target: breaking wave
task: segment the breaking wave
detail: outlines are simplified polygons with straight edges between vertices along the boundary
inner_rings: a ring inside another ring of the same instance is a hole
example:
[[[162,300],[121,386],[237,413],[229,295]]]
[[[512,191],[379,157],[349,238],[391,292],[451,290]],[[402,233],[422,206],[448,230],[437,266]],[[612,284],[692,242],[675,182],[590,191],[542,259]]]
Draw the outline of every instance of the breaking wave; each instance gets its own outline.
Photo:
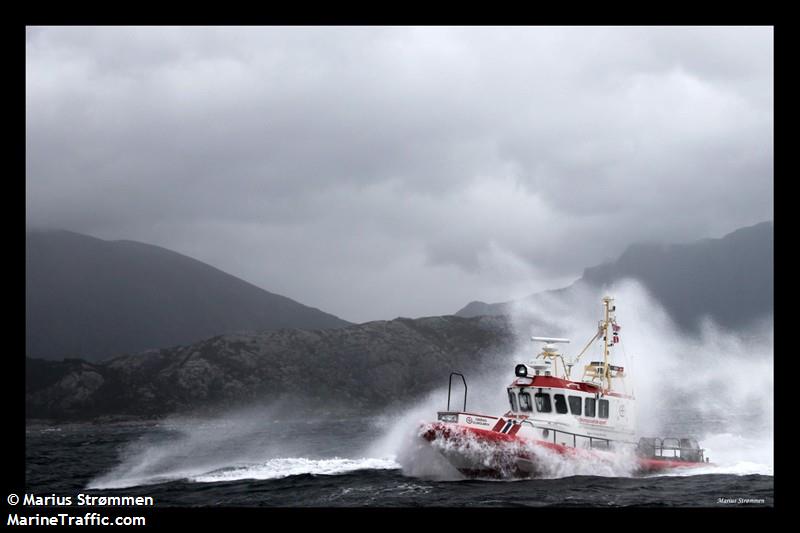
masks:
[[[214,482],[253,479],[257,480],[276,479],[305,474],[318,475],[336,475],[361,470],[391,470],[401,468],[397,463],[389,459],[370,458],[348,459],[335,457],[328,459],[280,458],[272,459],[260,464],[246,465],[225,468],[190,478],[196,482]]]
[[[361,470],[384,470],[401,468],[391,456],[365,454],[363,438],[372,432],[377,421],[367,418],[353,421],[332,418],[287,420],[274,418],[275,414],[285,410],[284,406],[275,405],[231,412],[217,419],[172,418],[161,423],[157,427],[119,449],[119,461],[116,467],[92,480],[88,485],[88,489],[112,489],[179,481],[204,483],[240,480],[267,480],[299,475],[336,475]]]

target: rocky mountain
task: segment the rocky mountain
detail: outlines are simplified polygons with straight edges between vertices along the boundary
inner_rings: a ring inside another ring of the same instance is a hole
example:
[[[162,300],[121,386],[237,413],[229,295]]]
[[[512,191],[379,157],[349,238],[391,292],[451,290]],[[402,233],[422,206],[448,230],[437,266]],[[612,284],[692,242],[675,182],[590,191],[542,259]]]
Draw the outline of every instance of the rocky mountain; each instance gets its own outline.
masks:
[[[189,343],[216,335],[242,330],[273,330],[281,328],[339,328],[350,324],[335,316],[267,291],[194,259],[160,247],[132,241],[108,241],[66,231],[29,231],[26,236],[26,356],[35,358],[58,359],[66,357],[78,357],[93,360],[150,349]]]
[[[686,244],[636,244],[631,246],[615,261],[587,269],[575,284],[566,288],[532,295],[524,299],[532,303],[554,296],[568,297],[572,289],[584,284],[595,287],[603,287],[626,278],[638,279],[665,308],[679,326],[688,331],[696,331],[702,317],[708,316],[721,326],[729,328],[743,327],[773,314],[774,304],[774,229],[771,221],[737,230],[719,239],[706,239]],[[512,302],[490,304],[475,301],[460,309],[455,315],[464,317],[509,314]]]
[[[122,356],[96,363],[75,359],[56,361],[26,358],[26,411],[29,418],[65,419],[88,418],[106,415],[155,415],[201,409],[249,405],[256,402],[293,398],[293,406],[344,406],[367,411],[406,402],[445,384],[450,371],[476,369],[494,359],[492,355],[508,353],[517,340],[506,317],[465,318],[449,316],[373,322],[341,328],[310,331],[294,329],[246,334],[222,335],[189,345]]]

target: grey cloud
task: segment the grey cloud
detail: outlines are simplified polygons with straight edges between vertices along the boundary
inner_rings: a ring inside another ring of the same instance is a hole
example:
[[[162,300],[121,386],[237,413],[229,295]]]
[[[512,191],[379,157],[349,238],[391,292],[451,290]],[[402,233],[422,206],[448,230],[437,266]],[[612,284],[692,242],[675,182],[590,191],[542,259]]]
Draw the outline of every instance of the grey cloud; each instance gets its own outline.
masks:
[[[773,218],[773,49],[771,28],[338,28],[29,28],[27,35],[26,215],[30,225],[60,227],[108,238],[133,238],[177,249],[272,290],[353,320],[450,313],[471,299],[501,300],[577,277],[582,268],[616,255],[636,240],[686,240],[722,234],[740,226]]]

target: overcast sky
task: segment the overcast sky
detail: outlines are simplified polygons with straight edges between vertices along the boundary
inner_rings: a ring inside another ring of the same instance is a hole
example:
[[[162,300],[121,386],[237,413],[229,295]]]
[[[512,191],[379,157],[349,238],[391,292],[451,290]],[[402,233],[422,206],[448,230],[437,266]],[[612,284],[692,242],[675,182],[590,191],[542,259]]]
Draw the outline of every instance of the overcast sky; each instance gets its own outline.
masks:
[[[75,230],[102,238],[140,240],[187,254],[264,288],[353,321],[451,314],[472,300],[503,301],[572,283],[585,268],[616,257],[633,241],[682,242],[720,235],[773,217],[773,32],[771,28],[340,27],[214,28],[28,28],[26,52],[26,201],[28,226]]]

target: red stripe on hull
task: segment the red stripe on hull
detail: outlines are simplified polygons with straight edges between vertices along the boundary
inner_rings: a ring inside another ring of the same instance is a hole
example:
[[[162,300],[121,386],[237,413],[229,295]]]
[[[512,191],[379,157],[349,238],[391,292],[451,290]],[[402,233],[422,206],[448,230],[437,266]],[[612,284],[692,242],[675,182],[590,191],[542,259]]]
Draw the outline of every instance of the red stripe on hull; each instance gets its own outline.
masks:
[[[493,432],[498,432],[502,429],[506,422],[504,419],[500,418],[493,428],[492,429]]]

